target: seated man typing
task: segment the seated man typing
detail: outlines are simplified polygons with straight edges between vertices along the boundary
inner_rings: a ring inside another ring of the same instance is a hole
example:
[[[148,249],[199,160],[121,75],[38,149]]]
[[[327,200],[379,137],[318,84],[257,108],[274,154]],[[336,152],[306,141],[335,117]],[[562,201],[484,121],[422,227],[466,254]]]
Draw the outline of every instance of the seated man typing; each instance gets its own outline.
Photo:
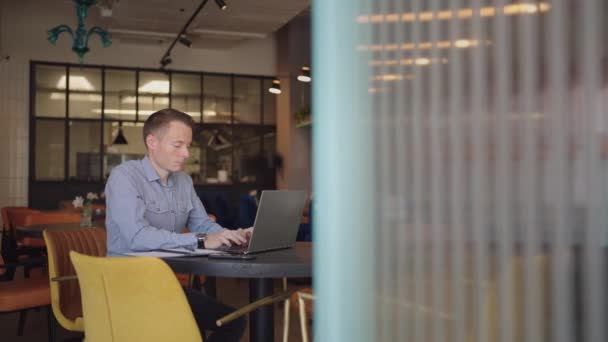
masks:
[[[128,161],[113,169],[109,178],[105,189],[107,210],[106,219],[108,255],[117,255],[132,252],[169,248],[216,248],[223,245],[246,245],[250,230],[240,230],[235,231],[224,229],[209,218],[193,187],[192,179],[185,173],[181,172],[189,155],[189,149],[192,139],[193,119],[186,114],[173,109],[163,109],[151,115],[144,124],[143,137],[148,152],[145,158],[135,161]],[[235,310],[199,292],[184,290],[200,329],[215,331],[206,341],[238,341],[245,328],[245,320],[240,319],[218,329],[215,324],[215,320]],[[184,227],[188,228],[192,233],[181,233]]]

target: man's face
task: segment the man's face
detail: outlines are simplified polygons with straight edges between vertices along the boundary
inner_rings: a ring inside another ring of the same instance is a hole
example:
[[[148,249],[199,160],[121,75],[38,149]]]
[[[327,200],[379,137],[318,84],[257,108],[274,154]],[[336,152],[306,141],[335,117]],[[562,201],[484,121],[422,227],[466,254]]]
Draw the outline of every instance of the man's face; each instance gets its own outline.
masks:
[[[166,172],[174,172],[183,170],[186,161],[189,156],[189,148],[192,142],[192,131],[190,127],[178,121],[172,121],[165,130],[161,130],[157,133],[148,135],[146,140],[148,148],[149,157],[157,167]]]

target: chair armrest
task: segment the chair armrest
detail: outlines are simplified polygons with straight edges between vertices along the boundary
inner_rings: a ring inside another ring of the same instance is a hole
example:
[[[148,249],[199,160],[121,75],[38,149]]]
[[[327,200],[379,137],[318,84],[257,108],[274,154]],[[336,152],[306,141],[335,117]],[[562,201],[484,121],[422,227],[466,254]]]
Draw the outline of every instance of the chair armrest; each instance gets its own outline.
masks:
[[[314,299],[314,295],[304,292],[300,292],[300,290],[297,294],[299,298],[305,299],[306,300],[313,301]]]
[[[295,289],[289,290],[280,292],[260,299],[241,308],[221,318],[216,321],[216,325],[219,327],[230,322],[235,319],[252,311],[262,306],[274,303],[280,301],[287,300],[295,291]]]
[[[78,279],[77,275],[69,275],[67,276],[63,276],[52,278],[51,281],[59,282],[71,280],[76,280]]]

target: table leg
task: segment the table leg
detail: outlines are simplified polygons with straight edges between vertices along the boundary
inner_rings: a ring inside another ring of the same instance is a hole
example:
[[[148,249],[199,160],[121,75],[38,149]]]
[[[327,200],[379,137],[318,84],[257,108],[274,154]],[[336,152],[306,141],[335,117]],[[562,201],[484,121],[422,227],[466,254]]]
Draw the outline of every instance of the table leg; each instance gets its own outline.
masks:
[[[250,341],[255,342],[259,342],[274,341],[274,326],[273,305],[266,305],[250,313]],[[249,279],[249,292],[250,302],[253,302],[267,296],[271,295],[273,292],[273,283],[272,279],[266,278],[261,278],[257,279]]]
[[[217,298],[216,277],[208,276],[206,276],[206,278],[205,282],[203,286],[207,295],[212,297]]]

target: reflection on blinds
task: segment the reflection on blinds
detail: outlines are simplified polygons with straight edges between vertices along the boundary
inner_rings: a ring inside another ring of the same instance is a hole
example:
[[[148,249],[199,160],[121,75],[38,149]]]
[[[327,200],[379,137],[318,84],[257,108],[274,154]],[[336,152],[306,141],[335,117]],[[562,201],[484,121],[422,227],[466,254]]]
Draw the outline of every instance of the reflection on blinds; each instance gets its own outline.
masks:
[[[597,0],[508,1],[504,0],[346,0],[313,2],[314,138],[315,242],[315,339],[321,341],[509,342],[566,341],[606,342],[608,219],[608,124],[605,105],[608,99],[605,1]]]

